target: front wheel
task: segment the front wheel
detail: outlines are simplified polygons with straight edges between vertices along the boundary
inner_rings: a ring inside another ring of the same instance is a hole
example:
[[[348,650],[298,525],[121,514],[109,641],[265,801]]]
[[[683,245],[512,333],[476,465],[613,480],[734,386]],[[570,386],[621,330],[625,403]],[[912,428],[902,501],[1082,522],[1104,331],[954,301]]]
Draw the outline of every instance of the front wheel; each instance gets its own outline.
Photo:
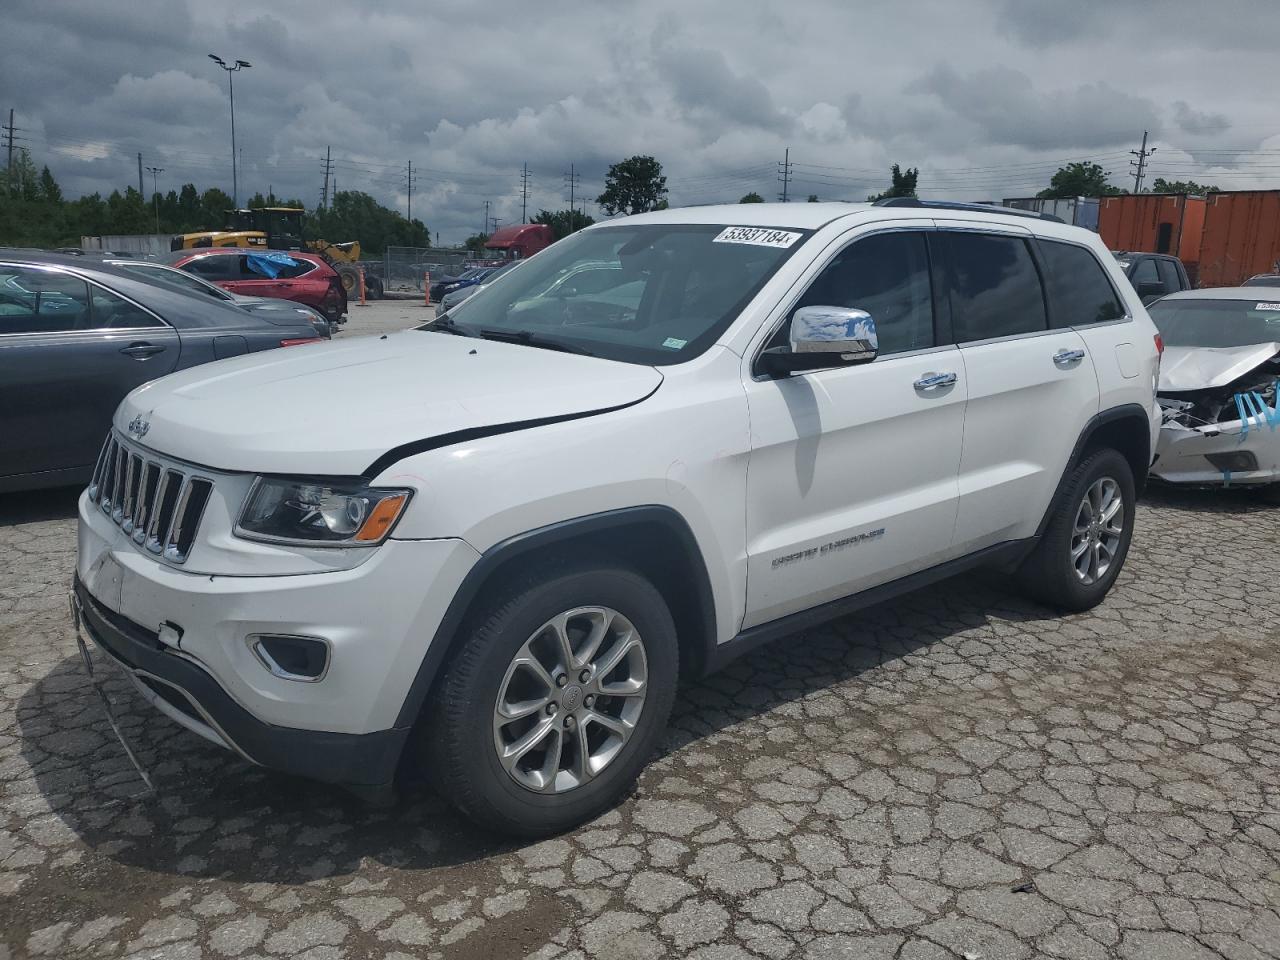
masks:
[[[483,827],[531,838],[561,832],[605,811],[628,791],[654,750],[670,712],[679,675],[676,630],[661,594],[641,575],[624,567],[578,567],[520,579],[493,597],[449,665],[425,732],[423,757],[442,796]]]
[[[1125,457],[1112,448],[1096,452],[1075,467],[1065,480],[1041,541],[1017,571],[1017,579],[1025,593],[1049,605],[1068,611],[1084,611],[1103,601],[1123,566],[1132,538],[1135,504],[1135,489],[1131,467]]]

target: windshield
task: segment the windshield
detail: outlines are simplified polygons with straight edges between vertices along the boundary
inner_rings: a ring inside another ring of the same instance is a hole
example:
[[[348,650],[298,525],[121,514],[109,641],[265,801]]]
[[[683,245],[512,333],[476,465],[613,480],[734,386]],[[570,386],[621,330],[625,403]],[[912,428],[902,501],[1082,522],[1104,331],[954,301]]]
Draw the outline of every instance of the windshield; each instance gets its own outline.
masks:
[[[1167,346],[1188,347],[1235,347],[1280,341],[1280,302],[1253,300],[1165,299],[1152,304],[1147,308]]]
[[[217,300],[227,300],[232,299],[226,292],[215,286],[207,283],[184,271],[163,266],[137,263],[114,263],[113,265],[148,281],[157,282],[179,288],[184,292],[200,294]]]
[[[518,335],[531,341],[627,362],[663,365],[682,362],[700,354],[720,335],[757,291],[799,245],[808,232],[709,225],[649,224],[598,228],[580,232],[558,242],[516,270],[505,272],[469,299],[453,320],[461,332],[500,337]]]

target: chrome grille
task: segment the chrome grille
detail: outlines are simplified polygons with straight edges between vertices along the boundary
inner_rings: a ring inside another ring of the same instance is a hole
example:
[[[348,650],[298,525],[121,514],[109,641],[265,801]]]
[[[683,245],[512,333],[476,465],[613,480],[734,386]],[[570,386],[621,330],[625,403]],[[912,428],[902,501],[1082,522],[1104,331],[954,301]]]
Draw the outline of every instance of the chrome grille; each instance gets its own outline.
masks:
[[[180,465],[163,462],[140,448],[133,448],[111,433],[99,457],[88,490],[89,496],[134,542],[171,563],[180,564],[185,562],[194,543],[202,516],[212,491],[213,481],[193,474]]]

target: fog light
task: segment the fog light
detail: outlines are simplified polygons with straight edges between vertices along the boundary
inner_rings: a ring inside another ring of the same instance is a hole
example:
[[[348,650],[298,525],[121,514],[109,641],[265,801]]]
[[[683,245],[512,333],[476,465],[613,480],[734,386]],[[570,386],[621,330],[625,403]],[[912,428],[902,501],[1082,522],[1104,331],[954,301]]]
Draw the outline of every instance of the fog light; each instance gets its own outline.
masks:
[[[283,679],[300,682],[316,682],[324,678],[329,665],[330,649],[328,641],[321,638],[291,635],[263,634],[251,634],[246,639],[251,650],[262,665],[275,676]]]
[[[1249,451],[1234,451],[1223,453],[1213,453],[1205,454],[1205,458],[1218,470],[1224,472],[1244,472],[1253,471],[1258,469],[1257,459],[1254,453]]]

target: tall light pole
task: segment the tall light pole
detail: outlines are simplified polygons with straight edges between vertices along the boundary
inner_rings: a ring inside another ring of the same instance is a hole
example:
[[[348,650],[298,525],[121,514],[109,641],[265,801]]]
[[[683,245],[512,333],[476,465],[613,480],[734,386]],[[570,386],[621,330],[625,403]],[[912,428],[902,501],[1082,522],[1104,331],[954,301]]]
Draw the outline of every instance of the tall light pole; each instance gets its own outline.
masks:
[[[228,66],[226,62],[212,53],[207,56],[212,60],[228,74],[231,115],[231,134],[233,181],[233,207],[238,207],[238,186],[236,164],[235,124],[234,120],[234,91],[232,77],[233,73],[245,68],[250,68],[251,64],[243,60],[236,60],[232,66]]]
[[[155,209],[156,233],[159,234],[160,232],[158,183],[158,174],[164,172],[164,168],[160,168],[155,166],[147,166],[147,171],[151,172],[153,176],[153,196]]]

